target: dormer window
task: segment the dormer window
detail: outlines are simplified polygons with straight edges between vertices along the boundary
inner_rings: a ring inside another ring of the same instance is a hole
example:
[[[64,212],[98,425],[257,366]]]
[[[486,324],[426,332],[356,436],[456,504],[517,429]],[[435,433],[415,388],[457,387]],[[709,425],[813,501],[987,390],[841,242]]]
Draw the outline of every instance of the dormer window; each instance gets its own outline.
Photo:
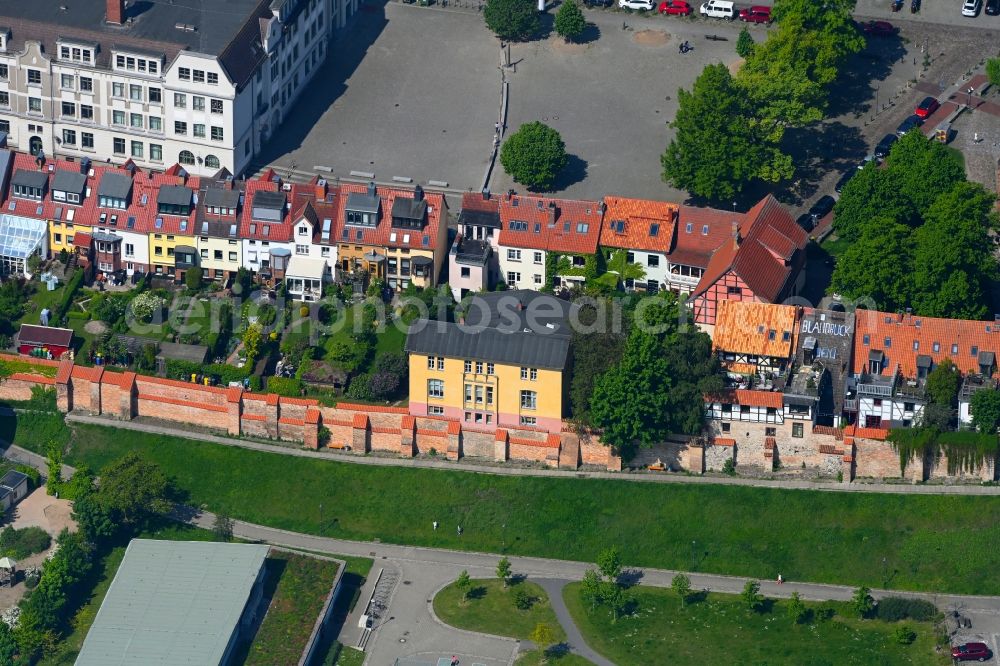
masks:
[[[48,183],[47,173],[34,171],[17,170],[12,180],[13,190],[14,196],[18,198],[41,201],[43,197]]]
[[[298,235],[303,236],[307,236],[309,232],[308,227],[306,226],[299,226],[298,229]]]
[[[262,190],[254,193],[252,197],[252,218],[256,220],[278,223],[283,219],[284,215],[286,199],[284,193],[279,191],[272,191]]]
[[[59,41],[59,60],[74,63],[90,65],[94,65],[94,57],[98,47],[97,43],[89,44],[74,44],[64,43]]]
[[[60,170],[56,172],[52,184],[52,198],[56,201],[77,205],[81,203],[84,197],[86,182],[86,176],[81,173]]]
[[[130,177],[124,174],[111,172],[106,172],[102,178],[98,190],[98,206],[125,210],[128,206],[132,185],[132,181]]]
[[[157,198],[157,209],[159,214],[182,215],[188,215],[191,213],[193,192],[190,188],[178,185],[160,186]]]
[[[350,225],[359,226],[377,226],[379,218],[380,206],[380,199],[376,193],[374,187],[370,187],[366,193],[353,192],[349,194],[345,207],[345,222]]]
[[[122,53],[115,53],[113,62],[115,70],[157,75],[160,69],[159,60],[145,56],[133,55]]]

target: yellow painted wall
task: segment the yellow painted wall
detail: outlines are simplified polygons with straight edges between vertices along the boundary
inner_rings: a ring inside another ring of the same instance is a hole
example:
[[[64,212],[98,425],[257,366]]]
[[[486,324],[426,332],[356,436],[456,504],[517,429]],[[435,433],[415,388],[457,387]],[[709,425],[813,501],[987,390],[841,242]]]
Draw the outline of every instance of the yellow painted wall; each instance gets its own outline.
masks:
[[[68,252],[73,252],[73,245],[67,240],[79,232],[90,233],[93,228],[88,224],[82,224],[75,220],[72,222],[48,220],[48,224],[50,253],[54,256],[58,255],[63,248]],[[57,234],[60,238],[57,242],[56,238]]]
[[[188,236],[160,233],[148,233],[149,247],[149,255],[150,265],[174,266],[174,250],[177,245],[185,245],[194,246],[194,239]],[[155,253],[158,246],[161,250],[161,254]]]
[[[234,240],[230,245],[230,239],[210,237],[196,237],[195,247],[199,250],[200,266],[207,271],[206,277],[211,278],[214,270],[221,270],[235,273],[241,265],[241,249],[242,243],[238,240]],[[222,260],[215,260],[215,251],[222,251]],[[235,260],[229,261],[229,252],[235,252]],[[208,253],[202,253],[203,248]]]
[[[521,367],[495,364],[493,376],[486,374],[486,362],[483,362],[483,374],[477,374],[474,360],[471,374],[464,373],[464,359],[445,358],[444,370],[429,369],[426,355],[411,354],[409,358],[410,401],[442,406],[446,409],[446,415],[465,410],[492,411],[497,413],[533,416],[539,419],[560,419],[563,415],[563,372],[541,368],[537,369],[537,379],[533,381],[529,379],[521,379]],[[483,403],[470,404],[465,401],[465,386],[467,384],[494,387],[494,401],[492,407],[485,404],[485,389]],[[520,394],[521,390],[531,390],[537,393],[537,405],[535,410],[520,409]],[[432,379],[443,379],[445,386],[443,398],[433,398],[428,396],[427,382]]]

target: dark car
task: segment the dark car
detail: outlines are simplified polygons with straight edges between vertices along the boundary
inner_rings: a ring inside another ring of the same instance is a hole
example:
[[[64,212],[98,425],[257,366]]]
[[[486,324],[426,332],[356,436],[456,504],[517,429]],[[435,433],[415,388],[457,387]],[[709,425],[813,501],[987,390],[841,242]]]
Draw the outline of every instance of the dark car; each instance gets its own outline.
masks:
[[[824,195],[813,204],[809,211],[809,213],[817,223],[833,210],[836,201],[831,195]]]
[[[797,218],[796,222],[801,228],[807,232],[811,231],[815,224],[813,216],[808,213],[804,213]]]
[[[859,172],[856,168],[851,168],[844,173],[838,181],[835,186],[835,192],[840,193],[845,185]]]
[[[877,37],[890,37],[898,34],[898,29],[890,23],[885,21],[868,21],[860,27],[865,34]]]
[[[992,653],[990,649],[986,644],[979,642],[971,642],[952,647],[952,658],[957,661],[978,661],[983,662],[992,657]]]
[[[925,119],[934,113],[940,106],[940,104],[936,98],[928,96],[923,99],[915,109],[914,114],[920,118]]]
[[[613,5],[614,0],[586,0],[585,4],[590,7],[609,7]]]
[[[892,146],[898,139],[898,134],[886,134],[875,147],[873,153],[877,159],[885,159],[888,155]]]
[[[987,15],[995,16],[996,15],[1000,15],[1000,0],[986,0],[984,12]]]
[[[922,119],[918,116],[914,114],[905,119],[897,128],[896,133],[901,136],[915,128],[919,128],[922,123]]]

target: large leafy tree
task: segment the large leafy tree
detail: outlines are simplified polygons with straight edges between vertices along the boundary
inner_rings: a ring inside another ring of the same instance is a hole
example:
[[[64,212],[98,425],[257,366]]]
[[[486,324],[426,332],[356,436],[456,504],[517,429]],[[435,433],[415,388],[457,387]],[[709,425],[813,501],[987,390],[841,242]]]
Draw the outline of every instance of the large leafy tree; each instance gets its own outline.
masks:
[[[681,324],[681,307],[671,293],[647,298],[636,310],[636,320],[631,329],[620,362],[596,380],[591,401],[591,421],[603,431],[602,438],[605,443],[617,447],[627,455],[634,445],[649,446],[664,439],[670,433],[696,434],[702,428],[703,408],[702,393],[720,388],[717,361],[711,356],[711,343],[707,335]]]
[[[568,164],[568,158],[563,140],[556,130],[538,121],[534,121],[523,125],[505,141],[500,153],[500,163],[515,181],[526,186],[530,189],[544,191],[552,188],[558,175]]]
[[[856,241],[871,229],[878,231],[889,225],[896,224],[910,225],[916,222],[916,213],[910,200],[901,193],[896,172],[885,169],[880,169],[870,162],[845,185],[835,208],[833,225],[838,237],[850,241]]]
[[[579,6],[575,0],[565,0],[560,7],[556,14],[554,22],[554,27],[557,33],[569,42],[577,40],[583,33],[586,27],[586,20]]]
[[[888,220],[876,219],[861,238],[848,247],[837,263],[831,278],[831,290],[852,299],[871,299],[880,307],[890,312],[908,307],[913,290],[912,259],[913,250],[912,231],[909,227]]]
[[[933,368],[926,378],[926,392],[928,399],[933,403],[949,409],[954,408],[961,380],[961,376],[953,362],[946,358]]]
[[[774,183],[790,176],[793,170],[790,157],[782,153],[778,147],[783,134],[782,127],[773,123],[762,125],[753,115],[744,93],[736,85],[727,67],[722,64],[708,65],[695,81],[690,92],[682,89],[678,93],[679,108],[671,127],[676,130],[676,135],[661,158],[664,181],[703,197],[714,200],[729,200],[749,182],[757,178]]]
[[[96,497],[99,503],[122,523],[132,527],[140,525],[146,520],[169,512],[173,506],[169,500],[170,485],[161,468],[134,452],[130,452],[103,468],[100,475],[100,485]]]
[[[1000,426],[1000,392],[993,390],[980,390],[973,394],[971,401],[971,410],[973,423],[977,430],[983,433],[995,434]]]
[[[893,175],[893,182],[900,194],[911,202],[915,211],[924,214],[937,198],[950,190],[958,183],[965,181],[964,167],[955,153],[941,143],[926,138],[921,132],[913,131],[907,133],[893,145],[889,155],[887,171]]]
[[[991,215],[994,197],[977,183],[961,182],[939,197],[926,213],[924,225],[915,232],[914,267],[914,291],[913,306],[919,313],[931,316],[973,319],[985,317],[989,312],[989,292],[991,283],[997,278],[997,264],[992,252],[992,242],[988,232],[995,216]]]
[[[484,10],[484,18],[487,26],[499,39],[517,41],[530,39],[539,32],[541,25],[535,3],[530,0],[487,0]]]

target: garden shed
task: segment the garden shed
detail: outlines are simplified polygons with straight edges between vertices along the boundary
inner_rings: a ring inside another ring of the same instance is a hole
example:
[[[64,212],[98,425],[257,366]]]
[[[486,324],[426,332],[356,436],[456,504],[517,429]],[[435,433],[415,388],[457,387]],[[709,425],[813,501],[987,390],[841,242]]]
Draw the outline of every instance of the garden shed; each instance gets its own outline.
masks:
[[[16,347],[19,353],[39,357],[58,359],[72,347],[73,331],[72,329],[22,324],[17,337]]]

